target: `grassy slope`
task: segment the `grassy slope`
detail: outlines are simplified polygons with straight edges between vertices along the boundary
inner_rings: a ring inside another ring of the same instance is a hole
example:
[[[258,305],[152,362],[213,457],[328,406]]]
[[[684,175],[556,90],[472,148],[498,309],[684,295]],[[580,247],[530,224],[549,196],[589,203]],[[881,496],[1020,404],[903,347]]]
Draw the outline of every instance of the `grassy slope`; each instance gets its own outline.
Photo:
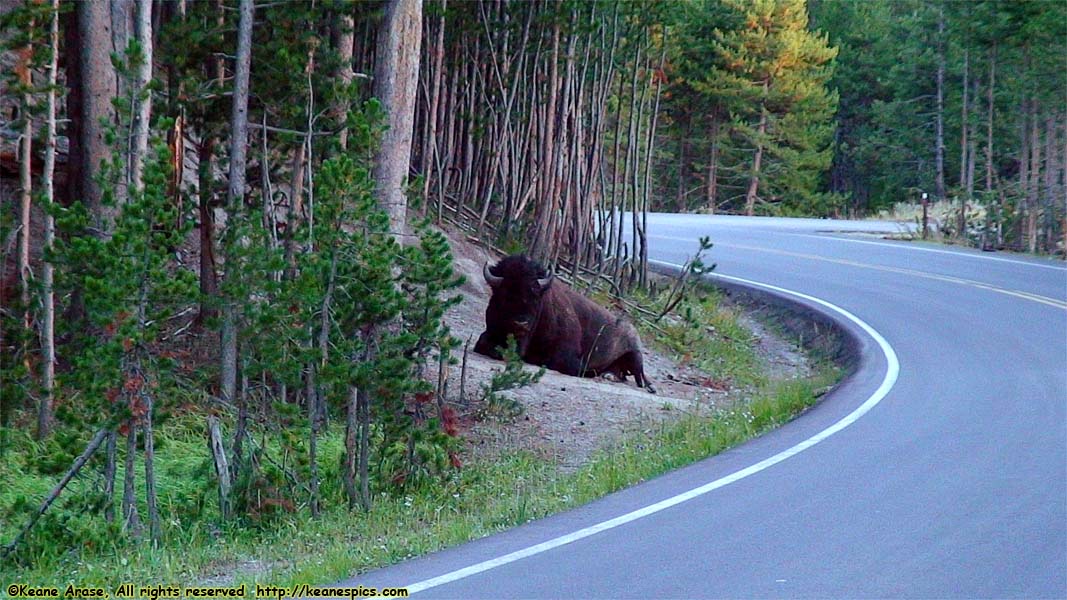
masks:
[[[344,576],[487,535],[574,506],[721,451],[791,419],[814,402],[815,392],[836,380],[837,370],[823,364],[813,379],[780,383],[766,382],[749,333],[737,323],[732,309],[722,307],[713,293],[687,305],[694,322],[706,324],[698,328],[677,322],[643,333],[721,378],[729,378],[751,390],[747,401],[711,414],[686,414],[635,433],[596,454],[587,466],[567,474],[527,453],[514,452],[493,463],[470,463],[436,488],[415,490],[404,496],[379,495],[370,513],[345,511],[336,473],[343,442],[338,427],[321,442],[324,506],[331,507],[316,521],[303,510],[250,527],[219,524],[201,417],[174,418],[161,428],[157,461],[167,543],[158,550],[131,543],[80,510],[100,481],[95,475],[77,479],[37,528],[23,561],[33,566],[0,565],[0,581],[56,585],[70,582],[113,586],[125,581],[161,583],[169,582],[262,583],[329,582]],[[54,485],[54,475],[41,475],[35,466],[49,451],[20,436],[0,466],[0,480],[11,483],[0,488],[0,539],[10,540],[24,519],[24,512],[11,510],[21,497],[35,503]]]

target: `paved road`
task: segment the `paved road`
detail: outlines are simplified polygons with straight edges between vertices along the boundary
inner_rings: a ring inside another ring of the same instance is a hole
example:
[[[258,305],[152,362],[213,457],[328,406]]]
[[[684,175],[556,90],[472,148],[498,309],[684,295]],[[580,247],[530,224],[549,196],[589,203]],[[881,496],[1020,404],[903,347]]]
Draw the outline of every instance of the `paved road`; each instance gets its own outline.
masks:
[[[1062,263],[881,239],[869,234],[895,225],[814,220],[656,215],[649,218],[651,258],[679,264],[695,249],[697,236],[711,235],[716,273],[794,290],[808,296],[800,302],[832,315],[861,340],[862,367],[817,407],[789,425],[725,453],[574,510],[505,533],[356,578],[349,585],[410,586],[424,597],[547,598],[594,597],[982,597],[1067,598],[1067,271]]]

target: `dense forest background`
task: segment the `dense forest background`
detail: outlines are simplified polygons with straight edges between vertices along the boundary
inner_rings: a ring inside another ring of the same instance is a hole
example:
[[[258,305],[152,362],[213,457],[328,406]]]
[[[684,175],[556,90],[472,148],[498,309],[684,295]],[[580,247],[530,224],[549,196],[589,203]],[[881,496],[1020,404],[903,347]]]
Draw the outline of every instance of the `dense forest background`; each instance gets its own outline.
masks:
[[[652,211],[864,217],[927,197],[941,207],[940,233],[959,244],[1062,255],[1067,228],[1067,3],[974,1],[684,0],[671,1],[249,0],[0,1],[3,78],[0,106],[3,271],[0,403],[0,457],[19,449],[20,436],[37,439],[31,467],[64,477],[43,507],[26,501],[15,512],[30,519],[29,536],[8,542],[39,553],[71,527],[30,528],[83,467],[98,473],[97,494],[79,506],[130,537],[166,537],[155,493],[155,425],[176,412],[206,414],[213,447],[212,480],[221,520],[297,510],[317,514],[324,500],[368,508],[376,491],[429,482],[458,467],[453,413],[425,372],[449,360],[458,343],[440,321],[456,285],[446,240],[432,225],[446,221],[505,251],[525,250],[572,277],[604,282],[617,294],[646,284],[645,214]],[[340,464],[320,469],[319,441],[332,428],[344,429]]]

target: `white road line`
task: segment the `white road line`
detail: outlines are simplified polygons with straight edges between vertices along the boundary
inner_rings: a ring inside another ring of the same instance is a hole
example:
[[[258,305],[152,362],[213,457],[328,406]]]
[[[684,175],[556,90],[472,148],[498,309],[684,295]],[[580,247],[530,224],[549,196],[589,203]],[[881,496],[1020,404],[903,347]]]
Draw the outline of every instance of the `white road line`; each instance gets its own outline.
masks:
[[[891,243],[852,239],[833,235],[819,235],[785,232],[786,235],[815,238],[823,240],[828,239],[844,242],[888,247],[906,250],[944,254],[961,257],[1009,263],[1054,270],[1067,273],[1067,268],[1054,265],[986,255],[917,246],[913,245],[908,242]]]
[[[819,443],[852,424],[884,399],[896,382],[900,368],[896,353],[883,336],[862,320],[846,310],[829,302],[806,294],[767,284],[731,276],[714,274],[715,277],[765,289],[813,302],[841,315],[858,326],[877,343],[887,361],[887,369],[881,384],[868,399],[846,416],[829,427],[793,446],[755,464],[690,490],[625,514],[496,558],[491,559],[435,577],[403,586],[412,594],[452,582],[539,554],[646,517],[708,493],[771,467]],[[680,265],[650,259],[654,263],[680,268]]]

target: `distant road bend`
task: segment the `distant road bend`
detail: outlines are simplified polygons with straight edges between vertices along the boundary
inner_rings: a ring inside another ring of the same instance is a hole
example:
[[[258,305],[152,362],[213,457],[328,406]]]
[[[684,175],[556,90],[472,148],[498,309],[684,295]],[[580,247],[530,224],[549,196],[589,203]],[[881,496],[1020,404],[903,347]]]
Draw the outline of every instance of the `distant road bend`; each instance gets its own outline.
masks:
[[[732,450],[573,510],[467,544],[353,578],[347,585],[406,586],[421,597],[503,598],[822,597],[984,597],[1067,598],[1067,270],[1062,262],[879,239],[872,234],[897,228],[887,223],[662,214],[649,216],[650,258],[678,265],[694,252],[699,236],[711,236],[716,275],[785,295],[831,316],[861,340],[861,367],[811,411],[786,426]]]

